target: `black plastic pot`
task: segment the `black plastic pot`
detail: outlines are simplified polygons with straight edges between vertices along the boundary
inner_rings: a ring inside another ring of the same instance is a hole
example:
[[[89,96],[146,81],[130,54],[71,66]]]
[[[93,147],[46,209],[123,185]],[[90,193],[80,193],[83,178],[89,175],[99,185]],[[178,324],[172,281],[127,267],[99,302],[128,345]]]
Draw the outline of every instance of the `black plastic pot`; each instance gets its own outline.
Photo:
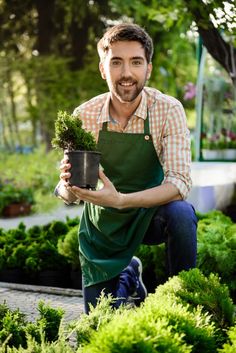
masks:
[[[68,180],[71,185],[89,189],[95,189],[98,181],[99,165],[101,154],[100,152],[90,151],[67,151],[65,154],[68,156],[69,162],[71,165],[70,174],[71,172],[71,178]]]

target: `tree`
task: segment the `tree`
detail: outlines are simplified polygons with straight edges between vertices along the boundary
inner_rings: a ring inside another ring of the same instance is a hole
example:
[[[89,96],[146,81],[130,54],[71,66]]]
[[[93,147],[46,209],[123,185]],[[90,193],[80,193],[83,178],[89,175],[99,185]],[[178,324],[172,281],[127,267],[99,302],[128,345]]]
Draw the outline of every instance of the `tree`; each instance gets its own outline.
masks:
[[[235,46],[236,40],[236,13],[235,2],[232,0],[226,2],[221,0],[205,2],[191,1],[184,0],[185,5],[195,20],[198,30],[204,45],[213,58],[227,71],[236,87],[236,50]],[[224,33],[226,35],[225,39]]]
[[[0,5],[0,20],[1,24],[0,39],[0,56],[7,64],[7,71],[0,70],[0,79],[9,91],[5,94],[9,97],[10,104],[5,105],[9,112],[9,124],[3,121],[5,114],[1,108],[0,113],[0,122],[2,126],[2,134],[4,129],[4,139],[11,141],[11,145],[21,142],[19,137],[16,141],[15,136],[8,136],[18,134],[19,116],[15,102],[16,88],[14,84],[9,85],[13,80],[8,80],[5,74],[6,71],[10,78],[20,77],[24,82],[26,95],[21,105],[25,106],[32,126],[33,135],[32,140],[34,145],[36,140],[36,131],[38,126],[43,140],[50,149],[57,109],[70,110],[86,97],[84,90],[94,90],[97,86],[96,81],[97,77],[91,64],[95,67],[97,62],[94,58],[96,49],[94,43],[96,36],[100,36],[105,26],[102,15],[113,16],[106,0],[97,1],[77,0],[28,0],[24,1],[18,0],[1,0]],[[93,81],[88,78],[86,83],[84,79],[84,70],[89,75],[93,75]],[[0,107],[5,107],[4,102],[0,101]],[[85,68],[89,67],[91,73]],[[92,82],[91,89],[88,84]],[[26,117],[23,112],[22,119]],[[84,85],[80,84],[80,80]]]
[[[202,39],[204,45],[215,60],[227,71],[236,86],[236,38],[235,34],[236,26],[236,15],[235,0],[230,0],[226,1],[222,0],[175,0],[174,2],[170,0],[151,1],[143,0],[127,0],[125,4],[117,0],[112,1],[115,8],[130,14],[135,13],[135,18],[137,22],[146,24],[149,19],[148,27],[151,22],[158,23],[168,31],[175,30],[182,27],[186,33],[194,21],[197,27],[198,32]]]

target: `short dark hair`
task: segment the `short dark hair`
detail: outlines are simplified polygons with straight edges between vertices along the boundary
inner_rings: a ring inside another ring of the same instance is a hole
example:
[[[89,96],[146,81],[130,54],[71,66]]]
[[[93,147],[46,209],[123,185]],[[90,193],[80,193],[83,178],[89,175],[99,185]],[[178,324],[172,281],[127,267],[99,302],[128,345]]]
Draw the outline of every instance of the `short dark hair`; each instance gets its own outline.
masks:
[[[121,23],[110,28],[105,32],[103,36],[99,41],[97,45],[97,49],[99,54],[100,60],[103,61],[109,49],[113,43],[121,41],[136,41],[140,43],[144,49],[147,62],[150,63],[152,59],[153,51],[153,42],[151,38],[145,30],[139,26],[135,24],[129,23]]]

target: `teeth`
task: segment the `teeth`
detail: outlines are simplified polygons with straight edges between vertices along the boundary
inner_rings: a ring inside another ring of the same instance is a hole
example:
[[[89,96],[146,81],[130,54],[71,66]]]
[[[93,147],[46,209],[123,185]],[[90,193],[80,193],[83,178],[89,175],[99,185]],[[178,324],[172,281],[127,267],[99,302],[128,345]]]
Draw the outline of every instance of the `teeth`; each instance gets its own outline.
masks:
[[[132,86],[132,83],[124,82],[122,83],[121,84],[121,85],[126,86]]]

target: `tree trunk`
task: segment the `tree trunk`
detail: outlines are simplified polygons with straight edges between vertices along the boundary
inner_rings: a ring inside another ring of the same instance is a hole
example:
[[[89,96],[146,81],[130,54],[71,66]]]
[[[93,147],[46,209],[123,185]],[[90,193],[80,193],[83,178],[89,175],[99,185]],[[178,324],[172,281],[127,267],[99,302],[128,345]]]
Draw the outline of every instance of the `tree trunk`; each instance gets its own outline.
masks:
[[[37,39],[36,48],[39,52],[41,54],[50,54],[51,52],[51,46],[54,28],[53,20],[53,16],[55,5],[55,0],[36,0],[36,7],[38,14],[38,35]]]
[[[12,129],[12,133],[14,133],[15,139],[15,144],[17,141],[17,144],[22,145],[21,137],[19,132],[18,125],[16,110],[16,106],[15,101],[13,84],[12,79],[12,75],[10,70],[9,68],[6,72],[7,80],[7,84],[8,92],[10,100],[10,109],[11,119],[13,124]]]

